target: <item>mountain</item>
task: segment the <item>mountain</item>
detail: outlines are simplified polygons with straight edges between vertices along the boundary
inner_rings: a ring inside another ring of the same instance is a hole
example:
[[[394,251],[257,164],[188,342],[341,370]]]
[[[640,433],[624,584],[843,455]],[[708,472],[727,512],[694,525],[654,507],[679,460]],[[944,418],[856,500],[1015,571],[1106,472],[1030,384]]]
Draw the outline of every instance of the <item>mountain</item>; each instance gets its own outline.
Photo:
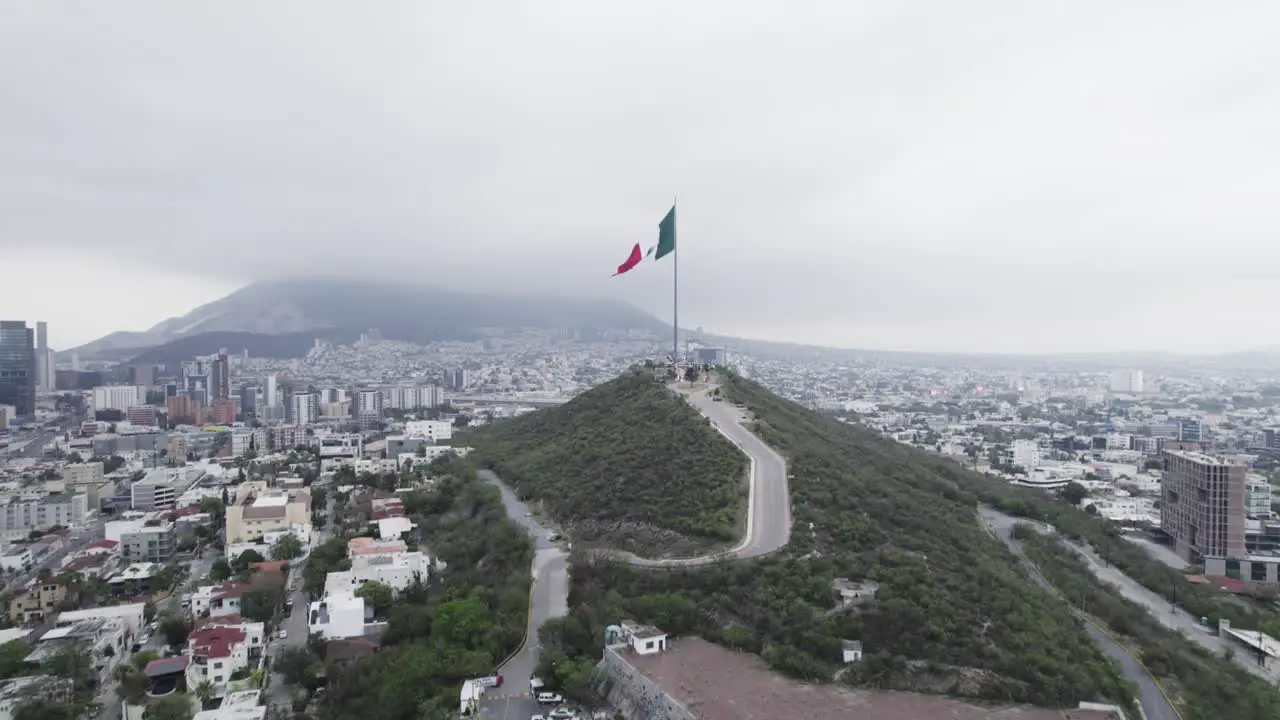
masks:
[[[437,340],[472,339],[486,331],[525,328],[571,331],[590,337],[611,331],[669,332],[669,326],[626,303],[607,299],[562,298],[463,291],[406,283],[359,280],[333,277],[310,277],[258,282],[176,318],[166,320],[143,332],[117,332],[66,352],[88,359],[107,353],[118,356],[128,351],[142,357],[144,349],[157,347],[177,340],[215,333],[243,333],[253,355],[256,336],[353,336],[376,328],[385,339],[424,343]],[[212,335],[196,345],[220,347]]]
[[[471,430],[459,442],[475,448],[475,459],[496,471],[524,497],[539,501],[579,542],[600,543],[648,557],[696,555],[711,548],[730,546],[744,534],[748,461],[691,406],[654,379],[651,372],[635,371],[597,386],[561,406]]]

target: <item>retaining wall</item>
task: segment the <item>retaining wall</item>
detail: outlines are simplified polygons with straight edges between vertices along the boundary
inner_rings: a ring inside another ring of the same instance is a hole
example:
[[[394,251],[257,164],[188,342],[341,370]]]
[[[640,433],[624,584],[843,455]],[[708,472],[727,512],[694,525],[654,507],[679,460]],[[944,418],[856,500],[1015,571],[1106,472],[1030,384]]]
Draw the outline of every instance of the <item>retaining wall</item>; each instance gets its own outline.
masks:
[[[603,658],[597,666],[606,676],[608,685],[607,697],[611,705],[619,710],[627,720],[699,720],[698,716],[640,672],[624,657],[626,646],[605,648]]]

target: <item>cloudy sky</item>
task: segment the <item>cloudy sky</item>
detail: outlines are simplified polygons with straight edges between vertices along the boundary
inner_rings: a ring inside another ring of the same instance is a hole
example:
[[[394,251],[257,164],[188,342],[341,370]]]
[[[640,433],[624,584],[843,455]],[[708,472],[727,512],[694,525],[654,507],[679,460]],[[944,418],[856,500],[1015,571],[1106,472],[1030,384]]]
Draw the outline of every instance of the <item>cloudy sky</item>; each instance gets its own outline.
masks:
[[[285,274],[348,271],[433,283],[623,297],[664,318],[670,315],[670,266],[649,266],[620,278],[608,277],[635,242],[650,244],[674,194],[680,206],[682,323],[744,336],[869,348],[1004,351],[1155,349],[1202,351],[1280,345],[1275,319],[1280,248],[1280,47],[1272,41],[1280,12],[1277,2],[971,0],[967,2],[592,1],[88,1],[0,0],[0,316],[51,322],[51,342],[65,348],[117,329],[143,329],[251,282]]]

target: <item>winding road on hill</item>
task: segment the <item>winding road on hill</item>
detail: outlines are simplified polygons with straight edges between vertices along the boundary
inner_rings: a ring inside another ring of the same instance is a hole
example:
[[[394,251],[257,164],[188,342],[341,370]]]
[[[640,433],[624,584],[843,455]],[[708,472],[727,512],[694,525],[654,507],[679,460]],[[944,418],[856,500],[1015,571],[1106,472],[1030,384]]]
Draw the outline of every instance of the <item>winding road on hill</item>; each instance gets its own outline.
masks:
[[[639,567],[662,568],[700,567],[731,559],[746,559],[764,556],[781,549],[789,542],[792,522],[786,460],[747,429],[745,411],[731,403],[715,400],[711,394],[714,385],[686,386],[682,383],[671,388],[711,421],[712,426],[740,449],[749,458],[749,485],[746,529],[742,541],[729,550],[692,558],[650,559],[619,551],[601,550],[602,555]],[[504,679],[503,686],[489,690],[481,709],[480,717],[525,720],[540,710],[530,689],[530,679],[539,661],[538,630],[545,621],[566,614],[569,584],[567,553],[551,540],[551,532],[540,523],[513,491],[493,471],[481,470],[480,477],[500,490],[508,516],[523,526],[533,537],[536,549],[532,569],[533,578],[526,642],[498,668]]]
[[[1085,621],[1085,630],[1104,653],[1115,662],[1125,677],[1136,685],[1138,694],[1137,699],[1146,720],[1182,720],[1180,716],[1157,681],[1137,659],[1130,650],[1121,645],[1110,633],[1097,625],[1087,616],[1079,614]],[[1049,528],[1039,523],[1007,515],[988,507],[981,507],[980,520],[991,534],[1002,540],[1017,557],[1024,571],[1039,585],[1057,596],[1057,591],[1023,553],[1020,545],[1012,535],[1012,529],[1016,524],[1023,523],[1042,533],[1049,532]]]

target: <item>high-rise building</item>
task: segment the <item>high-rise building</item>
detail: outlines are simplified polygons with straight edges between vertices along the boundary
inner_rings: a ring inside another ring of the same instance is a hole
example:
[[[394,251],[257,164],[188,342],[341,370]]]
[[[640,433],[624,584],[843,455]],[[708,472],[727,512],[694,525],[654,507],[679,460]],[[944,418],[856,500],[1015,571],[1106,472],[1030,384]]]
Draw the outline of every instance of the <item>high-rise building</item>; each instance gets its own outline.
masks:
[[[230,377],[231,379],[229,356],[225,349],[209,358],[209,389],[211,396],[211,400],[224,399],[230,398]]]
[[[268,407],[274,407],[278,404],[277,391],[277,380],[275,374],[266,376],[264,396],[264,404]]]
[[[287,421],[297,425],[303,425],[314,422],[319,417],[320,405],[320,398],[317,392],[295,392],[290,395],[290,401],[287,407],[288,412]]]
[[[1114,393],[1131,394],[1136,394],[1144,392],[1144,384],[1143,371],[1139,370],[1116,370],[1111,372],[1110,383],[1110,391]]]
[[[34,416],[37,378],[35,343],[35,333],[22,321],[0,321],[0,405],[12,405],[20,418]]]
[[[53,354],[48,345],[48,331],[47,322],[37,320],[36,333],[36,363],[37,387],[42,391],[48,392],[54,390],[56,381],[54,370]]]
[[[1167,449],[1162,452],[1165,468],[1161,484],[1161,529],[1174,539],[1176,552],[1190,562],[1197,562],[1205,558],[1221,558],[1238,559],[1245,556],[1245,521],[1246,467],[1193,451]]]
[[[462,392],[469,386],[469,374],[467,368],[457,368],[452,370],[447,370],[443,372],[443,384],[451,390],[457,392]]]

